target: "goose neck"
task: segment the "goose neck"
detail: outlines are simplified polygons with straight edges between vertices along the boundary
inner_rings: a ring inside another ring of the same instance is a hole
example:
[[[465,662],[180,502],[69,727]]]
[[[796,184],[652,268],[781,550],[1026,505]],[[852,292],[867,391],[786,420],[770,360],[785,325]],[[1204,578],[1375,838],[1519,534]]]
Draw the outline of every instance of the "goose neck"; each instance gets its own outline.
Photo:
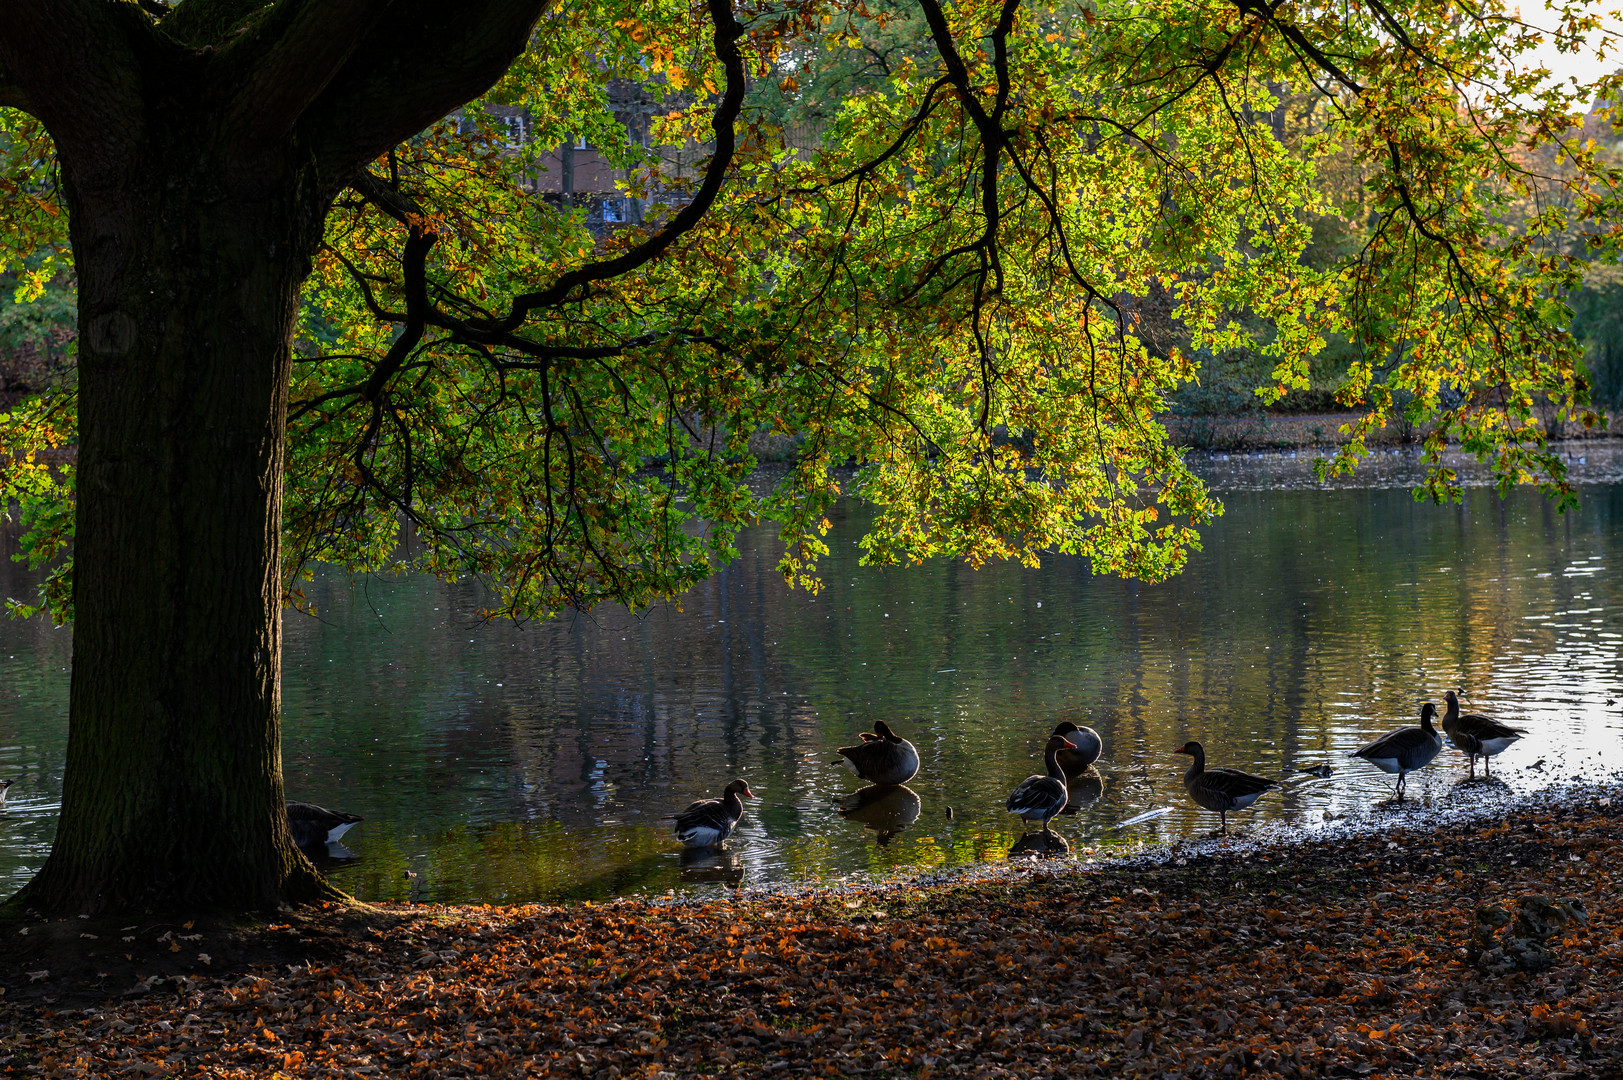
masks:
[[[1063,784],[1066,780],[1066,776],[1058,761],[1059,748],[1048,748],[1045,752],[1045,760],[1048,776],[1057,779]]]

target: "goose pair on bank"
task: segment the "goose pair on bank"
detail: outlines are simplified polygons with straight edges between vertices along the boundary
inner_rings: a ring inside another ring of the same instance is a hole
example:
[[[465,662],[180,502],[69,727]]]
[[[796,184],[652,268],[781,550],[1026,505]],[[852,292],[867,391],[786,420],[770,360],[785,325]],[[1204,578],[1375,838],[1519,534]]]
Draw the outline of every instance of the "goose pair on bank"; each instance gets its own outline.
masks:
[[[1400,728],[1371,742],[1350,755],[1362,758],[1389,774],[1398,775],[1397,795],[1400,799],[1406,790],[1406,773],[1420,769],[1432,761],[1442,749],[1444,733],[1455,748],[1468,755],[1470,762],[1470,776],[1474,778],[1475,757],[1481,754],[1487,776],[1488,760],[1522,737],[1527,732],[1475,714],[1461,714],[1456,692],[1448,691],[1445,695],[1447,710],[1443,718],[1441,734],[1432,724],[1436,711],[1434,703],[1426,702],[1421,706],[1420,725]]]
[[[1045,744],[1044,753],[1046,773],[1029,776],[1017,786],[1006,801],[1006,810],[1020,816],[1023,825],[1030,819],[1041,820],[1043,833],[1049,832],[1051,820],[1065,809],[1070,800],[1070,786],[1075,778],[1092,766],[1102,753],[1102,741],[1095,730],[1067,721],[1058,725]]]

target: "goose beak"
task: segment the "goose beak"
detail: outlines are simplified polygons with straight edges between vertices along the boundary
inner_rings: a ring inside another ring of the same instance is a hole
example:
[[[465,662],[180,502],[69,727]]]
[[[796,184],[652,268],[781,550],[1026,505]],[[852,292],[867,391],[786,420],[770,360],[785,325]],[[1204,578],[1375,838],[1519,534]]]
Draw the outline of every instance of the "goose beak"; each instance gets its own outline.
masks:
[[[1179,747],[1172,751],[1173,753],[1180,754],[1187,754],[1188,750],[1184,747]]]
[[[1065,740],[1065,746],[1070,749],[1077,749],[1076,745],[1069,740]]]

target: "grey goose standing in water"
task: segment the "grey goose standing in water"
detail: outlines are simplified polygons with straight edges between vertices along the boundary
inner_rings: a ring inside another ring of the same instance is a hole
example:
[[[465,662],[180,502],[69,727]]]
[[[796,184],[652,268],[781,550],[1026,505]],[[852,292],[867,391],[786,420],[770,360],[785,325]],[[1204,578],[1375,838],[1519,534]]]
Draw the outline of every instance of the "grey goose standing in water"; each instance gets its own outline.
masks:
[[[837,749],[839,756],[834,763],[841,764],[857,776],[874,784],[897,785],[904,784],[918,773],[920,762],[919,755],[912,743],[895,734],[884,721],[875,721],[874,734],[862,733],[862,743]]]
[[[745,779],[735,779],[726,786],[722,798],[698,800],[692,803],[676,816],[673,831],[686,847],[698,848],[719,846],[735,829],[743,813],[743,805],[740,796],[755,798]]]
[[[1221,832],[1226,835],[1226,812],[1247,808],[1264,793],[1276,786],[1276,782],[1264,777],[1225,767],[1206,769],[1204,748],[1200,742],[1192,740],[1172,752],[1192,756],[1193,761],[1184,777],[1186,791],[1194,802],[1203,808],[1220,814]]]
[[[1006,801],[1007,811],[1020,815],[1023,825],[1029,819],[1041,819],[1043,832],[1048,832],[1050,820],[1064,810],[1069,798],[1066,775],[1056,756],[1066,749],[1076,750],[1075,745],[1057,734],[1048,738],[1045,748],[1046,775],[1032,775],[1020,783]]]
[[[332,811],[318,805],[291,800],[284,803],[290,829],[296,844],[301,847],[310,847],[324,843],[335,843],[354,825],[364,820],[361,816],[344,812]]]
[[[1053,735],[1066,739],[1075,749],[1060,751],[1057,760],[1068,776],[1073,776],[1082,772],[1097,761],[1102,752],[1102,740],[1095,730],[1067,721],[1059,724],[1053,731]]]

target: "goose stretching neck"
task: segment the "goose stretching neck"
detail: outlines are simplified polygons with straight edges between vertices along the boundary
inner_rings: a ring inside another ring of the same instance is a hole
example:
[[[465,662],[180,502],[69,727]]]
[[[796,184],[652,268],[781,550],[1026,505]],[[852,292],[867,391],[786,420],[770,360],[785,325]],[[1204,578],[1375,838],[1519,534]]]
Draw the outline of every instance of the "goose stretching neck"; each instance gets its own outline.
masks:
[[[1048,832],[1051,819],[1062,811],[1069,801],[1066,775],[1057,758],[1059,753],[1067,749],[1076,750],[1075,745],[1060,735],[1053,735],[1048,740],[1045,747],[1046,775],[1032,775],[1020,783],[1006,800],[1006,810],[1020,816],[1023,826],[1028,819],[1041,818],[1043,832]]]
[[[289,827],[296,844],[301,847],[310,847],[324,843],[335,843],[354,825],[364,820],[361,816],[332,810],[313,804],[288,800],[285,805]]]
[[[1226,835],[1226,812],[1246,808],[1256,801],[1262,794],[1276,786],[1276,782],[1264,777],[1225,767],[1206,769],[1203,745],[1197,741],[1190,741],[1172,752],[1192,756],[1193,760],[1183,779],[1187,793],[1198,806],[1220,814],[1221,834]]]
[[[1360,757],[1389,774],[1398,774],[1397,797],[1401,800],[1406,789],[1406,774],[1421,768],[1433,760],[1442,748],[1442,737],[1433,726],[1432,719],[1436,712],[1434,703],[1424,702],[1420,712],[1421,725],[1397,729],[1367,744],[1350,755]]]
[[[1441,725],[1453,746],[1469,756],[1470,777],[1474,779],[1474,765],[1476,756],[1481,755],[1484,760],[1485,776],[1490,776],[1489,760],[1526,734],[1526,730],[1509,726],[1481,715],[1460,713],[1460,707],[1456,691],[1445,692],[1446,709]]]
[[[722,798],[695,801],[677,815],[673,831],[686,847],[701,848],[718,846],[734,831],[743,813],[743,806],[740,796],[755,798],[747,783],[742,779],[735,779],[726,786]]]
[[[838,748],[837,753],[841,756],[833,763],[842,765],[857,776],[874,784],[895,785],[905,784],[917,774],[921,762],[914,744],[896,735],[884,721],[875,721],[873,734],[863,733],[857,745]]]

